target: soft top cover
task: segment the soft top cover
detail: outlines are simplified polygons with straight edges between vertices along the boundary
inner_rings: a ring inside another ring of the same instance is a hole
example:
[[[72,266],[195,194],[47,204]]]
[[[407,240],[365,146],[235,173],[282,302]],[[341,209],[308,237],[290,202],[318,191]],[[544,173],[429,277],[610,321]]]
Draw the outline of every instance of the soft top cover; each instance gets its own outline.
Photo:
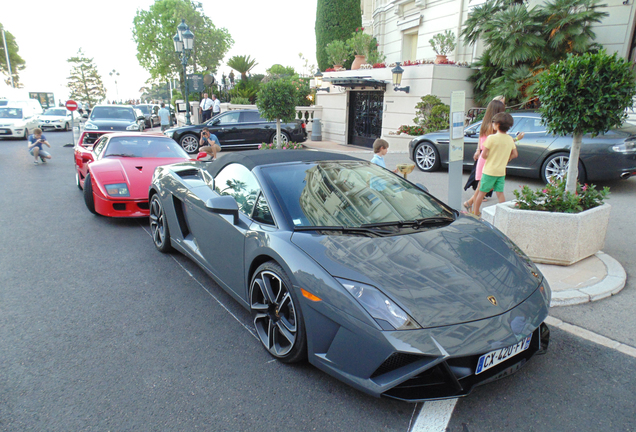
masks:
[[[282,163],[303,162],[331,161],[336,160],[361,161],[361,159],[344,154],[319,151],[297,150],[251,150],[245,151],[228,153],[214,162],[201,162],[207,165],[208,172],[214,177],[221,169],[230,164],[237,163],[243,165],[250,170],[258,166]]]

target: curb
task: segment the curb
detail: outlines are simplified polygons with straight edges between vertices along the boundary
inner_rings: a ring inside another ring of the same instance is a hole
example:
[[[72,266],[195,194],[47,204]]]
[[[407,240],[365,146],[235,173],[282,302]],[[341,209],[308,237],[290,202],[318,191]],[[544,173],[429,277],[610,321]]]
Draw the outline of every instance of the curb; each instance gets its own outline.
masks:
[[[600,300],[609,297],[618,293],[624,288],[626,281],[626,272],[620,263],[609,255],[602,252],[598,252],[594,255],[603,262],[607,270],[607,274],[604,279],[595,284],[579,289],[574,289],[557,292],[553,292],[550,307],[556,307],[580,304]]]

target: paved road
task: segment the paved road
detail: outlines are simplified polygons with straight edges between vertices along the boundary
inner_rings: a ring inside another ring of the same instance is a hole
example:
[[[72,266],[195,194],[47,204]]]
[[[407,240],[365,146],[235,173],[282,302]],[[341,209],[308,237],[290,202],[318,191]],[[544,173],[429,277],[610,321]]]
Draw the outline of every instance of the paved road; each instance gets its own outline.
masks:
[[[373,399],[346,386],[306,364],[289,367],[272,360],[249,330],[249,315],[194,264],[180,254],[164,255],[156,252],[147,232],[147,220],[119,220],[93,216],[85,208],[81,192],[75,187],[71,149],[62,146],[70,141],[70,133],[48,133],[54,159],[47,165],[34,166],[23,141],[0,141],[0,330],[0,431],[48,430],[53,431],[83,430],[348,431],[408,431],[420,405]],[[451,431],[508,430],[633,430],[636,359],[554,330],[551,350],[511,378],[481,388],[468,398],[460,400],[449,425]],[[432,174],[418,173],[433,192],[444,198],[444,172]],[[614,338],[631,332],[608,330]]]

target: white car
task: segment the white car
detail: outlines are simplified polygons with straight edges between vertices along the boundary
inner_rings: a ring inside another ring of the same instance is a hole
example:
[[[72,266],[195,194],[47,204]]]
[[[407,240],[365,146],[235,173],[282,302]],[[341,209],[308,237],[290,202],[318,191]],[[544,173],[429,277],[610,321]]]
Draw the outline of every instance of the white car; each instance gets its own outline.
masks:
[[[33,110],[27,107],[0,106],[0,138],[10,138],[14,137],[21,138],[26,140],[29,134],[32,134],[34,129],[38,126],[37,116],[34,114]]]
[[[70,131],[72,124],[79,125],[81,117],[76,111],[72,112],[63,107],[61,108],[49,108],[42,114],[38,116],[38,126],[43,130],[63,130]]]

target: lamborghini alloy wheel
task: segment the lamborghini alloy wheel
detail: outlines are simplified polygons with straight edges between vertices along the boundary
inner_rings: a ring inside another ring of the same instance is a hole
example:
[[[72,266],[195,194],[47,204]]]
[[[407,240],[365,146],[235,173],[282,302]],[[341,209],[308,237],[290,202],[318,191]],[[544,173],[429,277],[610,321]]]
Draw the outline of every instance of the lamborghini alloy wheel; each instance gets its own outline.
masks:
[[[151,197],[149,213],[151,235],[156,248],[162,252],[169,252],[172,248],[170,242],[170,236],[167,222],[164,211],[159,196],[156,194]]]
[[[260,266],[253,277],[250,289],[250,303],[254,325],[259,339],[270,354],[285,363],[298,362],[306,357],[306,339],[302,314],[292,289],[292,285],[284,271],[279,265],[273,262],[267,262]]]

